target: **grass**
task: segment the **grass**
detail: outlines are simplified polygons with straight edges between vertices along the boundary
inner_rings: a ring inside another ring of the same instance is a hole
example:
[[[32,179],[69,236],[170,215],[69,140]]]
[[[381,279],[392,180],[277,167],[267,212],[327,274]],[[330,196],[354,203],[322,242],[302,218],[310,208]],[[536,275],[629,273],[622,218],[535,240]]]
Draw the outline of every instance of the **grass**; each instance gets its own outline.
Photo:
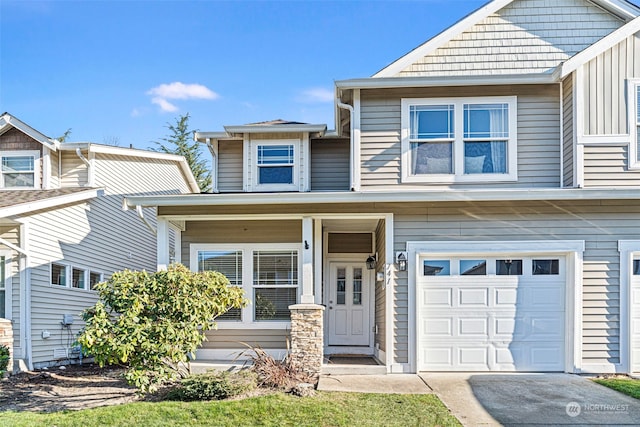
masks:
[[[0,413],[0,425],[25,426],[127,426],[277,426],[461,426],[435,395],[407,395],[318,392],[314,397],[300,398],[282,393],[233,401],[192,402],[143,402],[79,411],[68,411],[48,414],[21,412],[10,412]]]
[[[594,381],[597,383],[615,390],[640,400],[640,381],[635,379],[627,378],[607,378],[605,379],[595,379]]]

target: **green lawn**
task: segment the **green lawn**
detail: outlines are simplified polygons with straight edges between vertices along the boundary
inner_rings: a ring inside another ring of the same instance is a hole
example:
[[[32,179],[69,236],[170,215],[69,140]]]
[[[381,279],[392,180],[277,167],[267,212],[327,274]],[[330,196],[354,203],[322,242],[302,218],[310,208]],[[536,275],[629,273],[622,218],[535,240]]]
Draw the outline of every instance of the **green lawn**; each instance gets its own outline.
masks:
[[[461,426],[435,395],[406,395],[318,392],[315,397],[301,398],[283,394],[277,394],[234,401],[204,402],[160,402],[156,403],[144,402],[73,412],[63,412],[48,414],[17,412],[0,413],[0,425],[23,426],[128,426],[253,426],[435,426]]]
[[[632,378],[610,378],[608,379],[599,379],[593,380],[597,383],[618,391],[628,395],[637,399],[640,399],[640,380],[630,379]]]

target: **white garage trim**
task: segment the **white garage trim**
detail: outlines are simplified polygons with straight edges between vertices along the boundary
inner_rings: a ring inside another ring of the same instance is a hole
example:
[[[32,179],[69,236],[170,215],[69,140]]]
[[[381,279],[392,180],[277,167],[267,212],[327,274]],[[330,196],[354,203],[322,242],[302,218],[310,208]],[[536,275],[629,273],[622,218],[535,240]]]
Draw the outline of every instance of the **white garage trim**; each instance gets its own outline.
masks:
[[[620,240],[618,243],[618,249],[620,253],[620,350],[620,363],[617,372],[628,373],[632,371],[633,350],[632,346],[631,313],[633,303],[631,290],[633,258],[635,254],[640,254],[640,240]]]
[[[447,241],[433,241],[407,242],[408,261],[408,298],[409,302],[408,313],[409,361],[403,369],[407,372],[416,372],[418,349],[417,325],[418,299],[416,295],[416,286],[417,268],[420,256],[456,256],[474,254],[497,255],[511,255],[515,254],[524,255],[557,255],[566,257],[566,291],[565,323],[566,327],[565,344],[565,372],[580,372],[581,368],[582,338],[582,284],[583,274],[582,261],[585,248],[585,242],[581,240],[539,240],[537,241],[459,241],[455,242]]]

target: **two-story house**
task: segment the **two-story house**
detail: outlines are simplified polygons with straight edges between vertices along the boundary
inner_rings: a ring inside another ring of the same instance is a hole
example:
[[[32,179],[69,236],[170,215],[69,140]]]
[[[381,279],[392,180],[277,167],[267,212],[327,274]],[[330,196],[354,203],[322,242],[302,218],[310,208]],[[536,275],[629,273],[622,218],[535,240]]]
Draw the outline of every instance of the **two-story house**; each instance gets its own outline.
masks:
[[[494,0],[369,78],[336,81],[336,132],[327,132],[324,126],[279,121],[226,127],[223,132],[199,132],[195,136],[213,152],[216,194],[127,198],[128,207],[158,207],[160,238],[158,248],[160,269],[169,262],[169,226],[182,228],[182,262],[195,270],[214,269],[224,272],[236,286],[244,287],[252,305],[225,315],[197,355],[202,358],[229,358],[247,342],[275,352],[286,350],[291,325],[289,307],[296,303],[319,307],[323,317],[323,353],[373,355],[391,372],[454,371],[640,372],[640,9],[624,0]]]
[[[55,363],[64,363],[81,355],[73,349],[73,344],[82,324],[80,312],[96,303],[97,296],[94,285],[108,278],[114,271],[129,269],[156,271],[155,209],[123,211],[123,195],[174,194],[200,192],[188,165],[183,157],[132,149],[86,143],[62,143],[44,135],[7,112],[0,116],[0,318],[9,319],[13,333],[13,357],[21,369],[46,366]],[[179,233],[171,231],[172,243]]]

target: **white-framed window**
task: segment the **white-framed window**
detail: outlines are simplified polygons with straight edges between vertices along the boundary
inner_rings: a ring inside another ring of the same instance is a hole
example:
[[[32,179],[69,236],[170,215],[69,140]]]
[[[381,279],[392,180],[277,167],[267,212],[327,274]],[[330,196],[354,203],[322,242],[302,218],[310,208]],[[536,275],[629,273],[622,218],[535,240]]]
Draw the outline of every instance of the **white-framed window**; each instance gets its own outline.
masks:
[[[57,263],[51,263],[51,284],[53,285],[67,287],[68,285],[68,266],[63,264]]]
[[[103,273],[95,271],[90,271],[89,274],[89,288],[90,290],[94,290],[96,285],[101,282],[104,281],[104,277]]]
[[[517,99],[514,95],[505,97],[402,99],[402,182],[432,182],[437,183],[509,181],[517,181]]]
[[[253,188],[257,190],[268,191],[293,191],[298,190],[299,160],[300,140],[277,140],[275,141],[252,141],[253,170]]]
[[[12,300],[11,289],[11,275],[10,270],[11,256],[8,251],[0,251],[0,318],[10,319],[12,318],[11,307]]]
[[[232,286],[241,286],[245,291],[245,297],[250,300],[250,304],[242,310],[231,310],[217,319],[220,328],[286,328],[290,326],[290,315],[289,306],[297,303],[300,295],[300,244],[191,244],[190,263],[192,271],[219,271],[229,279]]]
[[[37,151],[4,151],[0,153],[0,187],[4,189],[14,189],[39,188],[39,165],[40,153]]]
[[[628,86],[629,90],[628,97],[629,112],[628,116],[630,137],[629,158],[629,169],[640,169],[640,79],[632,79],[628,81]]]
[[[81,289],[86,289],[87,277],[87,270],[75,267],[72,267],[72,278],[71,287]]]

